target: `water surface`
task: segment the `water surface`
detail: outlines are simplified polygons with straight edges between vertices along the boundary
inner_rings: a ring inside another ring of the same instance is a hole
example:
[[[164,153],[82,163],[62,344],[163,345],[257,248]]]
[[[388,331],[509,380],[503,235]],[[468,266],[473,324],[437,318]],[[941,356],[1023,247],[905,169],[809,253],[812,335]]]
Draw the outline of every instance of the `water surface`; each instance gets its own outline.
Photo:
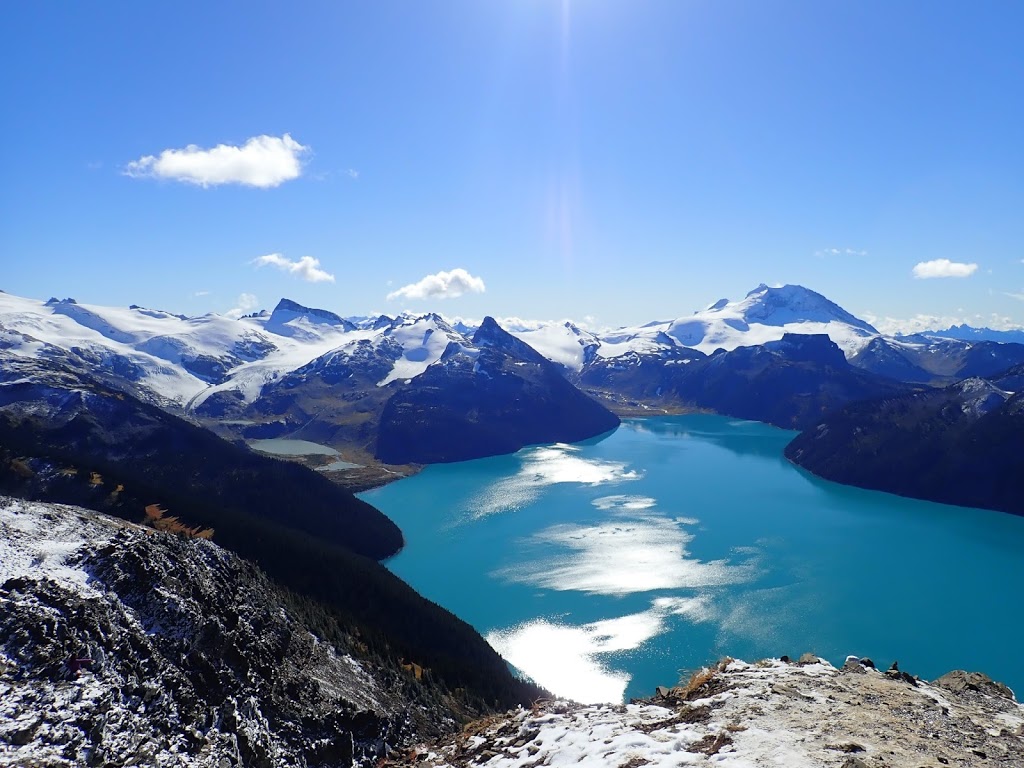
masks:
[[[585,701],[617,701],[675,683],[682,673],[726,655],[747,659],[814,652],[838,664],[851,652],[932,679],[953,668],[980,670],[1024,692],[1024,656],[1019,638],[1024,622],[1016,606],[1024,589],[1024,517],[941,505],[827,483],[788,464],[781,452],[794,433],[751,422],[703,415],[631,420],[603,439],[578,444],[529,447],[513,455],[430,467],[420,474],[362,495],[402,527],[408,546],[387,565],[421,592],[474,625],[517,668],[557,694]]]
[[[337,456],[339,452],[328,446],[305,440],[280,438],[272,438],[270,439],[252,439],[247,441],[248,446],[257,451],[279,455],[297,456],[316,455]]]

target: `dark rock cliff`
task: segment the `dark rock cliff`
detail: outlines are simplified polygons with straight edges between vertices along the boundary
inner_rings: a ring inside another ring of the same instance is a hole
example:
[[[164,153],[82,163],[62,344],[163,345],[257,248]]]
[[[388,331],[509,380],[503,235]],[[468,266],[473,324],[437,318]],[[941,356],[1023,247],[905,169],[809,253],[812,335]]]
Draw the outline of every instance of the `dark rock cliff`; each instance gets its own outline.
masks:
[[[376,454],[381,461],[398,464],[448,462],[513,452],[528,444],[550,442],[574,442],[617,428],[620,419],[565,379],[559,367],[499,327],[489,316],[473,336],[473,351],[451,343],[442,360],[411,381],[388,400],[381,415]]]
[[[945,503],[987,508],[1024,515],[1024,394],[1013,395],[982,379],[969,379],[949,387],[847,405],[797,436],[784,451],[790,460],[817,475],[833,481]]]

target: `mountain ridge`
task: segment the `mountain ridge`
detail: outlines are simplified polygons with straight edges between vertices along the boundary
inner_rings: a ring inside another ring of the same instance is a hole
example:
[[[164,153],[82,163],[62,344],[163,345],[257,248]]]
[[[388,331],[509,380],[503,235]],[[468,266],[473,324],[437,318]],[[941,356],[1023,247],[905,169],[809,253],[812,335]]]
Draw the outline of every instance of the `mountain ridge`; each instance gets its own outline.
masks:
[[[168,410],[193,418],[231,440],[277,437],[312,441],[343,451],[344,460],[367,467],[359,473],[334,472],[336,482],[359,484],[392,478],[389,462],[442,457],[475,458],[550,439],[565,441],[598,435],[616,422],[590,407],[575,411],[585,426],[564,422],[558,434],[513,408],[515,392],[503,389],[509,408],[492,410],[486,420],[462,417],[451,409],[479,407],[451,396],[456,386],[477,385],[459,363],[478,357],[494,336],[520,367],[519,375],[550,362],[572,386],[584,390],[604,407],[622,413],[702,408],[797,429],[845,402],[910,386],[940,386],[968,376],[985,376],[1024,361],[1024,345],[952,339],[935,336],[889,337],[817,292],[798,285],[760,285],[738,301],[720,300],[688,316],[600,333],[589,332],[566,320],[508,332],[490,315],[477,326],[450,322],[434,312],[349,319],[282,298],[272,312],[233,319],[210,315],[192,319],[155,310],[104,308],[65,299],[43,303],[0,294],[0,345],[11,355],[45,359],[100,372],[108,385],[121,387]],[[534,380],[536,402],[559,398],[568,411],[580,396],[547,374]],[[415,421],[419,441],[436,446],[421,453],[396,448],[396,434],[405,434],[396,413]],[[471,451],[439,448],[443,431],[457,422]],[[771,402],[748,408],[750,399],[767,385]],[[526,422],[533,430],[514,440],[499,439],[502,431],[519,433]],[[814,340],[820,335],[840,350],[845,362]],[[799,359],[801,349],[815,348],[819,360]],[[430,391],[431,408],[412,406]],[[703,384],[697,372],[717,372]],[[732,367],[726,390],[721,373]],[[508,421],[512,412],[521,414],[517,425]]]
[[[787,459],[820,477],[837,482],[937,502],[1024,515],[1024,415],[1024,392],[1008,391],[1001,382],[1016,379],[1020,366],[990,379],[970,378],[940,389],[929,389],[873,400],[850,403],[828,415],[795,438],[785,449]]]

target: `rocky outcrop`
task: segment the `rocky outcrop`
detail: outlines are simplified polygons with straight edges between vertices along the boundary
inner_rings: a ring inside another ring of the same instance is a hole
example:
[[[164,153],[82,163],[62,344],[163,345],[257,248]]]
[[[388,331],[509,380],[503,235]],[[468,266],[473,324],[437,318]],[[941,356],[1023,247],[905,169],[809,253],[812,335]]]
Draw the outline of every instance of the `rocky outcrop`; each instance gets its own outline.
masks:
[[[365,763],[425,731],[440,732],[453,725],[450,711],[414,705],[402,689],[401,675],[318,639],[282,601],[282,594],[257,569],[210,542],[160,533],[78,508],[0,498],[0,766],[144,765],[149,766],[342,766]]]
[[[884,768],[1024,766],[1024,708],[984,676],[953,672],[931,685],[899,671],[879,672],[868,661],[851,658],[841,670],[809,654],[798,663],[771,659],[752,664],[729,660],[694,675],[687,684],[659,689],[656,698],[627,705],[582,706],[566,702],[550,702],[478,723],[458,736],[419,747],[400,766],[466,766],[485,763],[491,768],[531,765],[696,766],[722,765],[799,768]]]

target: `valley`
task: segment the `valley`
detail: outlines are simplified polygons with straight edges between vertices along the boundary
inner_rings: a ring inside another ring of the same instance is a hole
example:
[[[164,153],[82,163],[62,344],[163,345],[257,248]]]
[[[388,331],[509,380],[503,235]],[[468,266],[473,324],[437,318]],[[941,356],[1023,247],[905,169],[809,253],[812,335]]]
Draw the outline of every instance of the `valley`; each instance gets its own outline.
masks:
[[[23,299],[0,293],[0,492],[41,505],[78,505],[116,516],[125,530],[170,514],[170,530],[205,536],[266,574],[295,625],[280,631],[296,639],[307,630],[386,680],[395,706],[352,700],[356,719],[330,726],[348,735],[323,742],[341,762],[358,761],[455,729],[459,723],[549,694],[594,704],[647,696],[681,667],[695,669],[727,654],[754,659],[807,649],[839,666],[850,647],[878,659],[912,657],[919,672],[935,678],[951,667],[982,668],[1019,689],[1024,681],[1000,595],[1022,588],[1014,554],[1024,543],[1023,518],[977,508],[1020,514],[1018,401],[1024,345],[960,329],[960,335],[885,336],[813,290],[761,285],[739,301],[722,300],[682,319],[596,333],[567,322],[528,328],[489,317],[474,325],[432,314],[354,319],[282,299],[274,310],[236,319]],[[226,749],[245,765],[258,754],[298,754],[279,701],[267,700],[244,741],[222,722],[205,725],[203,741],[178,747],[199,756]],[[7,625],[6,658],[43,653],[23,641],[28,612]],[[979,616],[966,635],[948,617],[948,603],[961,595]],[[17,581],[33,575],[31,567],[2,582],[9,601],[42,588]],[[125,745],[67,731],[89,756]],[[88,515],[62,506],[22,507],[10,500],[17,515]],[[828,479],[930,501],[918,501],[826,483],[795,465]],[[903,585],[899,603],[861,596],[883,594],[894,579]],[[47,675],[58,684],[63,674],[51,648]],[[933,553],[959,551],[955,572]],[[104,686],[127,675],[111,660]],[[167,733],[153,734],[150,748],[168,749]],[[20,697],[66,695],[18,688]],[[113,697],[133,696],[121,681]]]

